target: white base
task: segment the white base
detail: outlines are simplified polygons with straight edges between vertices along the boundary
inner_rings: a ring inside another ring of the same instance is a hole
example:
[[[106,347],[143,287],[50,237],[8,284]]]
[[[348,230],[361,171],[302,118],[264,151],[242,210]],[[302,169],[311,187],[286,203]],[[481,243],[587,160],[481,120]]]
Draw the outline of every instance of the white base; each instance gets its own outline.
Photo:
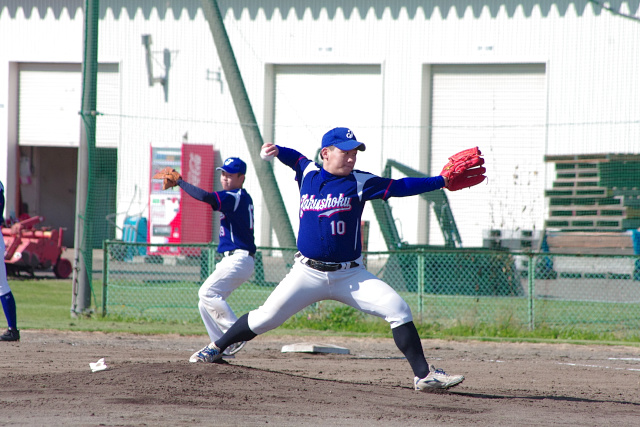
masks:
[[[323,353],[346,354],[350,354],[349,349],[343,347],[332,345],[324,344],[302,343],[292,344],[283,346],[281,352],[285,353],[288,352],[316,353]]]

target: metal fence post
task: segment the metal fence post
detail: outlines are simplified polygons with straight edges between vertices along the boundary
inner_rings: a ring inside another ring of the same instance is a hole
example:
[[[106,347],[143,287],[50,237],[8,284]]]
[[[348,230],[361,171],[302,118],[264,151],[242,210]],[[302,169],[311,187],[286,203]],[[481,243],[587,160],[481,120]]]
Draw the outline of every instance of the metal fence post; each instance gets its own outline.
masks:
[[[418,253],[418,270],[419,304],[419,317],[421,324],[423,321],[423,312],[424,298],[425,276],[425,256],[423,250]]]
[[[210,274],[215,270],[216,262],[216,254],[217,244],[210,242],[209,247],[209,274]]]
[[[534,260],[534,254],[528,254],[529,259],[528,266],[528,309],[529,327],[530,331],[535,329],[534,310],[533,304],[534,282],[535,267]]]
[[[109,241],[104,239],[103,244],[103,270],[102,293],[102,317],[105,317],[107,314],[107,289],[109,266],[108,268],[109,250]]]

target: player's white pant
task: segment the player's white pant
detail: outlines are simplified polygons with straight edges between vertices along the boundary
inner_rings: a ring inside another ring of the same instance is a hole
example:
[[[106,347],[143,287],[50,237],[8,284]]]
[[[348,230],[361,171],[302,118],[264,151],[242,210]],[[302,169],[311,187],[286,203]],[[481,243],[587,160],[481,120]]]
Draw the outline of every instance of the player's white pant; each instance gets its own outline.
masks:
[[[9,286],[6,274],[6,266],[4,260],[0,266],[0,297],[5,295],[12,291]],[[5,253],[5,246],[3,238],[0,242],[0,248],[3,254]]]
[[[225,256],[216,266],[215,270],[207,279],[199,289],[199,299],[198,308],[212,343],[218,339],[237,321],[237,317],[226,300],[232,292],[249,279],[255,268],[254,258],[244,253],[237,252],[229,256]]]
[[[398,293],[386,283],[367,270],[359,258],[359,267],[331,272],[321,272],[307,266],[296,260],[292,269],[274,290],[261,307],[250,312],[248,316],[248,326],[255,334],[262,334],[279,326],[296,313],[313,303],[323,300],[336,300],[369,314],[383,318],[394,328],[413,320],[410,308]]]

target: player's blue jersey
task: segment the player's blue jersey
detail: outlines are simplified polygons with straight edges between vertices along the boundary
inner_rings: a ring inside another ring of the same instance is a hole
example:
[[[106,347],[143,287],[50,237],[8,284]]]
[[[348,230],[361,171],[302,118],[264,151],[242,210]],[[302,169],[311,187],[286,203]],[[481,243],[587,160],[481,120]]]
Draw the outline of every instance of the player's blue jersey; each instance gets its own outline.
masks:
[[[4,224],[4,219],[3,215],[5,202],[4,191],[4,187],[1,181],[0,183],[0,224]]]
[[[221,212],[218,252],[224,252],[239,249],[247,250],[251,253],[256,253],[256,248],[254,238],[254,208],[252,199],[248,192],[242,188],[235,190],[214,192],[210,193],[180,179],[178,182],[179,186],[192,197],[211,205],[213,210]]]
[[[410,196],[444,187],[443,177],[423,178],[407,178],[396,180],[380,177],[367,172],[355,170],[346,176],[334,176],[296,151],[288,148],[278,146],[279,152],[277,159],[294,169],[300,191],[299,228],[297,242],[298,250],[306,257],[321,261],[334,263],[351,261],[361,257],[361,218],[366,201],[376,199],[386,200],[392,196]]]

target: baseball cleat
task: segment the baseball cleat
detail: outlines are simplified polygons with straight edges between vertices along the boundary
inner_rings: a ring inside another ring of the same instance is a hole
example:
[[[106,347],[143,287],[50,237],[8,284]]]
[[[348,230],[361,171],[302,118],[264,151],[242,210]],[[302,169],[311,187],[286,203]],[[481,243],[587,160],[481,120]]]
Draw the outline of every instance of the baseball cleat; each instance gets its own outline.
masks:
[[[430,372],[426,377],[421,379],[417,377],[414,378],[414,384],[415,390],[423,391],[444,390],[455,386],[459,384],[464,380],[464,376],[460,375],[449,375],[440,369],[436,369],[434,366],[430,365]]]
[[[235,343],[230,345],[223,353],[224,356],[229,356],[234,355],[241,350],[242,350],[246,343],[246,341],[242,341],[242,342]]]
[[[189,362],[194,363],[200,362],[209,363],[213,363],[218,360],[222,358],[222,354],[216,346],[212,343],[206,346],[201,350],[195,353],[190,357]]]
[[[20,341],[20,335],[19,330],[15,329],[8,329],[4,334],[0,335],[0,341]]]

